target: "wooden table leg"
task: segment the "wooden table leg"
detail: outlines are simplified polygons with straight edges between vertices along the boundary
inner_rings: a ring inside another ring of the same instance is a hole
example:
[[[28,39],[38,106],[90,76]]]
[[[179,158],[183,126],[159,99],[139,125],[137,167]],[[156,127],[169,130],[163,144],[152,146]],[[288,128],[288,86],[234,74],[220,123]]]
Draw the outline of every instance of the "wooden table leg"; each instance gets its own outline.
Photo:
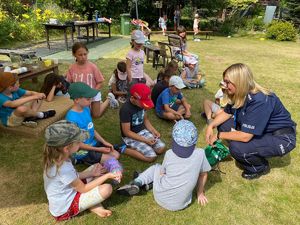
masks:
[[[111,25],[112,24],[108,23],[109,34],[109,38],[111,38]]]
[[[89,26],[86,26],[87,36],[87,44],[89,41]]]
[[[49,36],[49,32],[48,28],[44,29],[46,30],[46,37],[47,45],[48,49],[50,49]]]
[[[95,25],[97,24],[93,23],[92,25],[93,35],[93,41],[95,41]]]
[[[74,44],[74,40],[73,27],[71,27],[71,36],[72,44]],[[75,27],[74,26],[74,28],[75,28]]]
[[[68,50],[68,46],[67,33],[67,26],[64,30],[64,36],[65,40],[66,50]]]

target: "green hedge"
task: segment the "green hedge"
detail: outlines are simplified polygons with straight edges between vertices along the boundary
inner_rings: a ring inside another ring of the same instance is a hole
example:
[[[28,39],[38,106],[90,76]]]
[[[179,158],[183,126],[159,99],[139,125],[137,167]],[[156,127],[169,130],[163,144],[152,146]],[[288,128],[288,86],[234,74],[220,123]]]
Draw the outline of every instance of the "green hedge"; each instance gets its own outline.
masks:
[[[289,22],[279,21],[273,21],[267,28],[266,37],[270,39],[275,39],[278,41],[295,41],[297,36],[297,31],[293,24]]]

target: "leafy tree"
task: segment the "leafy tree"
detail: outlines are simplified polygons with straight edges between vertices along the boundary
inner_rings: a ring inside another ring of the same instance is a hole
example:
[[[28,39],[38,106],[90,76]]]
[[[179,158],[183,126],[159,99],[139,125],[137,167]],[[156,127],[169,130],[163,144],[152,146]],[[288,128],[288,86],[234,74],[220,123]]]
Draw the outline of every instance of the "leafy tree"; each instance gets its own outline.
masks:
[[[287,9],[287,13],[286,13],[283,15],[284,19],[288,20],[293,21],[293,23],[299,26],[300,29],[300,1],[298,0],[285,0],[285,8]]]

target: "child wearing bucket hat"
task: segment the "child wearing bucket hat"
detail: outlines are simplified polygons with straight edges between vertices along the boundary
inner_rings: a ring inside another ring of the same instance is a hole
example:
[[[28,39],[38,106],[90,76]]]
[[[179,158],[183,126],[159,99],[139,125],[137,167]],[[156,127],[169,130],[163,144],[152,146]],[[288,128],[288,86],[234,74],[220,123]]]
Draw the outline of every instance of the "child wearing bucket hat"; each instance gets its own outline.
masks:
[[[142,83],[138,83],[133,85],[130,89],[130,97],[128,101],[122,106],[119,113],[120,119],[120,123],[122,138],[125,143],[128,147],[124,153],[130,156],[139,160],[149,162],[153,162],[156,158],[158,154],[164,153],[165,149],[165,144],[161,140],[161,136],[159,132],[154,128],[149,119],[147,115],[146,110],[153,108],[154,105],[151,99],[151,91],[149,87]]]
[[[112,194],[112,188],[110,184],[104,184],[105,181],[109,179],[117,179],[117,174],[113,173],[104,173],[103,167],[98,163],[91,166],[81,173],[78,173],[72,164],[70,158],[73,153],[77,152],[80,146],[80,143],[89,138],[89,133],[81,129],[73,123],[69,122],[64,119],[53,124],[46,128],[45,135],[46,143],[44,149],[44,171],[43,175],[44,183],[44,187],[49,204],[49,210],[52,216],[58,221],[67,220],[88,209],[95,213],[101,217],[108,217],[113,213],[105,208],[100,204]]]
[[[162,207],[168,210],[175,211],[184,209],[191,203],[193,191],[197,184],[197,199],[199,204],[204,205],[208,202],[204,192],[205,184],[207,180],[207,173],[211,168],[205,156],[203,149],[196,148],[198,133],[196,128],[192,122],[185,120],[180,120],[174,125],[172,133],[172,148],[166,152],[162,165],[160,164],[153,165],[140,174],[128,185],[121,187],[117,190],[118,193],[124,195],[136,195],[144,185],[150,185],[153,181],[153,193],[155,201]]]
[[[181,90],[185,87],[186,87],[182,79],[178,76],[172,76],[169,81],[169,88],[166,88],[158,97],[156,102],[156,106],[155,108],[157,116],[163,119],[170,120],[179,120],[185,118],[190,118],[191,114],[191,105],[187,102],[186,98],[182,95]]]
[[[12,127],[19,126],[23,124],[29,126],[34,127],[38,126],[37,125],[36,119],[43,119],[51,117],[55,115],[55,110],[50,110],[43,112],[39,111],[42,101],[46,97],[44,93],[40,93],[23,89],[18,86],[20,86],[18,76],[19,75],[8,72],[0,72],[0,115],[1,123],[6,126]]]

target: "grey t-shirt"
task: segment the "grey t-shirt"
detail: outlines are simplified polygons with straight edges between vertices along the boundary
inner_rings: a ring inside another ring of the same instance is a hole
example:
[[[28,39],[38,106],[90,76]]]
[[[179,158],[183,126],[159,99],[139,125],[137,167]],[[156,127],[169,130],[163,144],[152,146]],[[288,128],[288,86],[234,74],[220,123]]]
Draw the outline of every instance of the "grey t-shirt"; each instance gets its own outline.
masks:
[[[199,173],[210,171],[211,167],[207,160],[203,149],[196,148],[192,154],[189,158],[181,158],[176,155],[171,149],[166,152],[162,166],[160,172],[164,174],[162,176],[158,171],[154,176],[154,183],[153,191],[154,197],[157,203],[164,208],[173,211],[181,210],[188,206],[191,202],[192,198],[192,193],[198,181]]]

